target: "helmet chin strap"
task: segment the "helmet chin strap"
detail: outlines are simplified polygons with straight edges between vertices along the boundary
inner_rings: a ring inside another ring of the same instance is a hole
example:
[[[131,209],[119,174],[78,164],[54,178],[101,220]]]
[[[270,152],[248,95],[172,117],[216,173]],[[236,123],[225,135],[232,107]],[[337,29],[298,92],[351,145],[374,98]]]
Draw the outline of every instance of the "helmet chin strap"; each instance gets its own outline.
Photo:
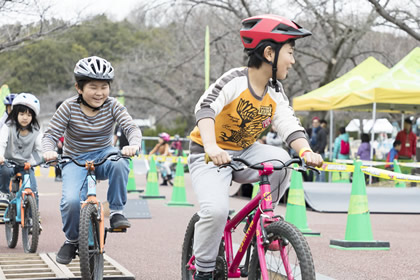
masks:
[[[82,104],[88,107],[94,111],[100,110],[103,106],[106,103],[104,102],[101,106],[97,107],[94,107],[88,104],[83,98],[82,94],[79,94],[77,102]]]
[[[267,59],[256,52],[253,53],[261,60],[266,63],[270,64],[272,67],[272,79],[270,83],[270,86],[275,88],[276,93],[277,92],[280,92],[280,89],[279,84],[277,80],[277,74],[276,76],[277,70],[277,65],[279,54],[279,52],[282,46],[282,44],[280,44],[276,46],[274,50],[275,51],[275,55],[274,62],[272,62]]]
[[[277,65],[279,54],[280,48],[281,50],[281,45],[277,45],[275,48],[275,58],[273,63],[271,63],[272,67],[272,80],[271,82],[274,87],[276,92],[280,92],[279,84],[277,80],[277,74],[276,76],[277,70]]]

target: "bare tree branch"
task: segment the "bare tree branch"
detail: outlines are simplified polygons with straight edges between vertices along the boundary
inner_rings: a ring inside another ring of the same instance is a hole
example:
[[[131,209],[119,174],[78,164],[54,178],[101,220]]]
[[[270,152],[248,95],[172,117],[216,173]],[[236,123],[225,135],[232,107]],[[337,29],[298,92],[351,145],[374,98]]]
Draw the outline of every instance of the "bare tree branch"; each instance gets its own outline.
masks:
[[[420,41],[420,33],[419,33],[415,31],[402,21],[398,20],[397,18],[392,16],[380,5],[378,1],[374,0],[368,0],[375,8],[378,13],[379,14],[388,21],[394,24],[411,36],[417,40]]]
[[[41,28],[40,32],[33,34],[17,39],[1,44],[0,45],[0,52],[2,52],[11,48],[14,47],[18,46],[25,42],[29,41],[33,41],[39,39],[41,39],[46,36],[50,34],[67,28],[67,24],[63,24],[52,29],[44,32],[43,33]]]

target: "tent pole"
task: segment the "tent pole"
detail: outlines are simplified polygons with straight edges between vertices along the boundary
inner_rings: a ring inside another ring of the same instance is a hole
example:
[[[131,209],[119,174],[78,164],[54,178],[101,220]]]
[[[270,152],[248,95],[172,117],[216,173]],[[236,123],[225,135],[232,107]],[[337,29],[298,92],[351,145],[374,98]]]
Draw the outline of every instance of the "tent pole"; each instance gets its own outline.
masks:
[[[404,124],[405,114],[406,113],[402,112],[401,117],[401,129],[399,130],[403,130],[404,128]]]
[[[376,121],[376,102],[373,103],[372,117],[373,125],[372,123],[371,134],[371,144],[372,142],[370,149],[370,157],[372,161],[373,159],[373,143],[375,134],[374,130],[374,126]],[[369,184],[372,184],[372,176],[369,176]]]
[[[330,110],[330,129],[329,146],[329,159],[331,163],[333,159],[332,149],[333,143],[334,123],[334,119],[333,117],[334,111],[332,110]],[[332,182],[332,174],[333,173],[329,172],[329,182]]]

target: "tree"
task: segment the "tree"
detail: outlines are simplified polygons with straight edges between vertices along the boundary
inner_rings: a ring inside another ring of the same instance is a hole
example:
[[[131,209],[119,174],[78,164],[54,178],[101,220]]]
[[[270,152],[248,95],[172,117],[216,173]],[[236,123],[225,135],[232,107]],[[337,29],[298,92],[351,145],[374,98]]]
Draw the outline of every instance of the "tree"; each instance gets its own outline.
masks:
[[[70,25],[66,22],[59,20],[47,20],[46,17],[49,6],[41,6],[37,0],[0,0],[0,16],[7,18],[6,16],[10,14],[15,14],[20,16],[37,14],[38,20],[36,23],[28,24],[29,25],[13,24],[5,25],[1,28],[0,43],[0,52],[3,52],[7,50],[21,46],[25,43],[41,39],[52,34],[55,34],[68,28]]]
[[[418,41],[420,41],[420,21],[418,12],[420,9],[420,5],[418,1],[405,1],[408,2],[406,5],[398,5],[398,7],[403,7],[406,9],[398,8],[386,10],[386,6],[391,2],[388,0],[382,5],[376,0],[367,0],[371,3],[378,13],[381,16],[387,21],[391,23],[408,34],[414,38]],[[417,15],[411,13],[411,11],[417,11]]]

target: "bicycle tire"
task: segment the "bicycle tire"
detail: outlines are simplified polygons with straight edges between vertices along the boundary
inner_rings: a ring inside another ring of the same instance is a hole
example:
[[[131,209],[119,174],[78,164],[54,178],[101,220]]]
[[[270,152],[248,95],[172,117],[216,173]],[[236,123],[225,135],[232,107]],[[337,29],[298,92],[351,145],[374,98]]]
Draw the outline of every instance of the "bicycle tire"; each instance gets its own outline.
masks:
[[[9,218],[9,222],[5,222],[5,233],[7,244],[9,248],[15,248],[17,244],[19,233],[19,224],[15,221],[16,213],[16,208],[14,204],[9,204],[7,214],[7,218]]]
[[[78,247],[80,261],[80,265],[81,279],[90,280],[103,279],[104,261],[103,257],[103,253],[100,253],[99,234],[99,223],[97,219],[97,207],[93,204],[89,204],[82,208],[80,216],[79,227],[79,249]],[[90,233],[92,235],[93,245],[89,245],[89,237]]]
[[[187,266],[187,265],[193,254],[194,233],[195,229],[195,224],[199,221],[200,217],[197,213],[195,213],[190,220],[186,230],[182,247],[181,267],[182,271],[182,280],[192,280],[193,275],[193,271],[189,270]]]
[[[40,230],[39,229],[39,217],[38,210],[35,198],[33,196],[27,195],[22,203],[24,203],[24,225],[22,228],[22,241],[25,254],[26,253],[35,253],[38,246]]]
[[[266,227],[267,235],[271,243],[276,240],[283,244],[286,243],[288,247],[286,251],[293,274],[293,279],[314,280],[316,279],[314,264],[308,243],[299,230],[293,225],[284,221],[280,221],[271,224]],[[265,249],[266,253],[266,260],[269,278],[270,280],[279,279],[287,279],[283,263],[279,251],[268,251],[268,245]],[[261,279],[261,273],[259,259],[257,250],[254,250],[251,258],[249,279]],[[295,254],[291,251],[294,250]]]
[[[192,278],[194,271],[188,269],[187,265],[193,254],[194,235],[195,229],[195,225],[200,219],[199,214],[195,213],[190,220],[186,230],[182,247],[181,268],[182,280],[192,280]],[[214,276],[216,280],[227,280],[227,268],[225,258],[225,249],[223,240],[222,239],[219,248],[218,257],[216,261],[216,266]],[[222,271],[218,271],[219,268]]]

